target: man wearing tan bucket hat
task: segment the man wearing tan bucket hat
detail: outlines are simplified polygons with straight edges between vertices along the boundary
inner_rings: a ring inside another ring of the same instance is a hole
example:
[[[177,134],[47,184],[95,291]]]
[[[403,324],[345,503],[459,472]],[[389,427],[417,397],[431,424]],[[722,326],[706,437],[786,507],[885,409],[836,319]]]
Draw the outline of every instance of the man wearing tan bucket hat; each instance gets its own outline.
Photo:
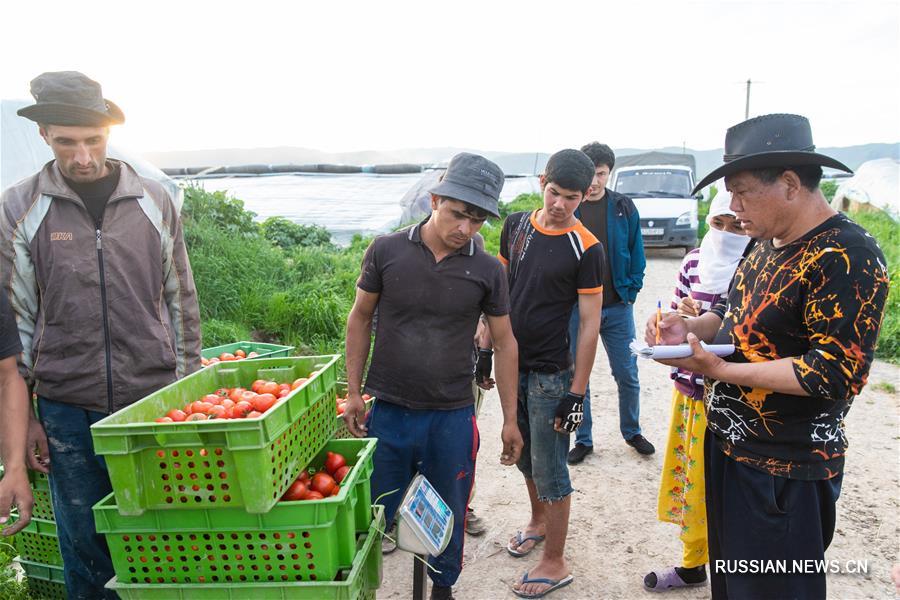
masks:
[[[708,429],[704,452],[709,556],[712,598],[825,598],[825,570],[816,569],[832,539],[847,447],[843,423],[855,396],[863,389],[871,364],[888,291],[888,276],[882,251],[865,229],[829,207],[819,187],[823,166],[849,171],[840,161],[815,152],[809,120],[799,115],[773,114],[750,119],[727,130],[724,163],[700,182],[698,189],[723,176],[732,197],[730,207],[748,235],[757,240],[736,270],[727,296],[703,316],[685,319],[672,312],[657,329],[654,316],[647,321],[645,340],[652,345],[659,330],[663,344],[689,343],[694,353],[689,358],[659,362],[705,376],[705,400]],[[721,358],[701,348],[700,341],[735,345],[734,354]]]
[[[0,276],[14,310],[22,346],[19,368],[37,398],[38,416],[30,418],[27,459],[32,469],[48,472],[69,598],[117,597],[103,586],[114,575],[105,540],[96,533],[91,507],[112,490],[103,459],[94,454],[89,425],[200,367],[199,307],[178,212],[168,193],[159,183],[139,176],[128,163],[107,158],[108,126],[124,123],[124,114],[114,103],[103,98],[100,85],[79,72],[46,72],[30,82],[35,104],[18,110],[18,114],[35,122],[55,157],[41,171],[5,190],[0,198]]]

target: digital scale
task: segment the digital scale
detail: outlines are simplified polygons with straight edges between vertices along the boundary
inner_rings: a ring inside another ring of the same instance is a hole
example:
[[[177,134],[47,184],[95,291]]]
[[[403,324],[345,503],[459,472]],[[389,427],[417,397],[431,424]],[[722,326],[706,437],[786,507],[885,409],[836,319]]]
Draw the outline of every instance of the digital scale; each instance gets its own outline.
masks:
[[[411,482],[396,514],[397,530],[397,548],[419,555],[414,561],[413,594],[414,600],[425,600],[426,596],[425,580],[427,573],[426,556],[439,556],[444,550],[451,539],[454,523],[454,517],[451,510],[426,478],[420,473]]]

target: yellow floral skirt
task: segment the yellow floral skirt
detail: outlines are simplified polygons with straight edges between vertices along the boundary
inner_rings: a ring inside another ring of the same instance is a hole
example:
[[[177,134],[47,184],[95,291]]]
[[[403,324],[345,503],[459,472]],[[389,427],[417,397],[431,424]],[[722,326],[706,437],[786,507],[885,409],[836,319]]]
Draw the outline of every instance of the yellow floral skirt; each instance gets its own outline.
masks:
[[[674,389],[672,415],[667,442],[658,500],[658,517],[660,521],[676,524],[681,528],[680,535],[684,552],[682,567],[693,568],[708,563],[708,556],[703,447],[707,424],[702,400],[695,400]]]

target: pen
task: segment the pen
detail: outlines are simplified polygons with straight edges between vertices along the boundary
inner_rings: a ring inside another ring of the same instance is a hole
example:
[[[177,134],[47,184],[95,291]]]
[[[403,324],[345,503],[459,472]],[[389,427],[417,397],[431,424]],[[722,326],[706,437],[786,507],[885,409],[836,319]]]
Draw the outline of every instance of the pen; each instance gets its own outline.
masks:
[[[659,299],[657,304],[656,323],[656,344],[658,345],[660,342],[660,332],[661,310],[661,302]]]

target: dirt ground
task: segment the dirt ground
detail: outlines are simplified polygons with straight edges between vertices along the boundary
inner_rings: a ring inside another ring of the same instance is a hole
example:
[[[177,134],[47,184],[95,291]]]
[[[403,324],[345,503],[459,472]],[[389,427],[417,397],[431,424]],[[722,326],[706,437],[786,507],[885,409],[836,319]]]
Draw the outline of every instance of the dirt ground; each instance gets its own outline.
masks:
[[[595,453],[570,471],[575,488],[566,556],[576,581],[551,596],[556,599],[639,598],[659,597],[642,589],[642,575],[654,569],[677,563],[682,553],[676,526],[656,521],[656,500],[671,403],[671,387],[667,367],[648,361],[640,361],[641,399],[641,423],[644,435],[658,448],[654,456],[642,457],[625,444],[619,433],[616,389],[601,345],[591,377]],[[828,596],[834,598],[894,598],[889,567],[897,562],[900,537],[900,483],[897,476],[900,453],[900,394],[892,390],[900,387],[900,367],[879,361],[872,367],[867,388],[856,400],[845,425],[850,442],[834,540],[825,557],[841,561],[867,561],[868,573],[828,575]],[[464,569],[454,592],[459,600],[515,598],[509,587],[538,560],[538,553],[516,560],[504,551],[508,537],[527,522],[528,502],[523,480],[516,468],[499,465],[501,419],[496,391],[487,395],[479,422],[482,444],[478,462],[474,508],[489,526],[485,535],[466,538]],[[681,252],[650,251],[644,289],[637,300],[635,315],[639,332],[658,299],[670,298]],[[413,557],[405,552],[385,556],[384,577],[379,599],[411,597]],[[709,598],[709,587],[665,593],[667,599]]]

